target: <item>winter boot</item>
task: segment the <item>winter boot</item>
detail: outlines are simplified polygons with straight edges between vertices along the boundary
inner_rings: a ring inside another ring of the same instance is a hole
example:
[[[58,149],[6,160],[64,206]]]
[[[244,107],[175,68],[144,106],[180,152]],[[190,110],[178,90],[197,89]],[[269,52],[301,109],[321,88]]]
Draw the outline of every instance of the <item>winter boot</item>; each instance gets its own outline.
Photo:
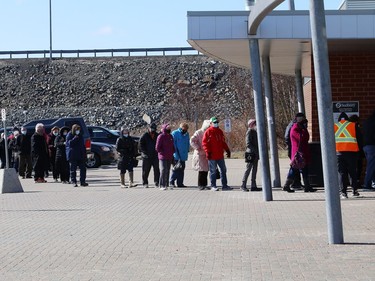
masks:
[[[138,184],[134,184],[134,172],[129,172],[129,185],[130,189],[132,187],[136,187],[137,185]]]
[[[313,188],[312,188],[309,183],[309,179],[306,177],[304,177],[304,192],[315,192],[318,190]]]
[[[296,192],[290,188],[290,186],[293,182],[293,180],[289,179],[287,179],[285,184],[282,189],[282,190],[287,192],[290,193]]]
[[[120,174],[120,180],[121,188],[126,188],[125,181],[125,174]]]
[[[241,186],[241,190],[245,192],[249,192],[249,190],[246,186],[246,182],[243,181]]]
[[[251,187],[250,191],[261,191],[262,189],[257,187],[256,182],[257,181],[253,180],[251,182]]]

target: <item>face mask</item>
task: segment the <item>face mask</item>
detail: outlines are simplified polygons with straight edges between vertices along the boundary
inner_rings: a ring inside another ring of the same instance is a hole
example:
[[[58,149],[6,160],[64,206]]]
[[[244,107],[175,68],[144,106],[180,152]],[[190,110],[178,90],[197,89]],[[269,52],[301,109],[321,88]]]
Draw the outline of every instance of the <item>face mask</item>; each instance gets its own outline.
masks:
[[[24,135],[26,135],[27,131],[22,131],[20,132]]]
[[[123,135],[126,139],[129,135],[127,134],[123,134]]]
[[[151,132],[155,132],[156,130],[157,129],[151,128]]]
[[[186,130],[182,130],[182,134],[186,134],[188,132]]]
[[[53,132],[53,135],[56,136],[58,135],[58,132]]]
[[[63,135],[66,136],[67,134],[67,132],[63,132]]]
[[[79,135],[80,131],[81,130],[76,130],[75,133],[77,135]]]
[[[217,123],[213,123],[213,127],[216,128],[220,127],[219,126],[219,124]]]
[[[170,135],[171,131],[170,129],[166,129],[165,131],[168,135],[169,133]]]

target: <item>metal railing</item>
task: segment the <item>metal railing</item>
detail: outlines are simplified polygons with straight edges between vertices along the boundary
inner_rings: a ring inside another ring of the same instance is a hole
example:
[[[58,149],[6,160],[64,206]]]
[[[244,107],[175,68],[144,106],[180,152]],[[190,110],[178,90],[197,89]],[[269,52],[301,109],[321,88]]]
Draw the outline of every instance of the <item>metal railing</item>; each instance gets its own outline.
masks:
[[[52,50],[52,54],[53,58],[74,57],[96,57],[98,56],[103,57],[126,56],[134,56],[136,55],[141,56],[158,55],[162,56],[173,55],[200,55],[199,51],[198,51],[191,47],[168,47],[166,48],[135,48],[113,49],[95,49],[73,50]],[[27,50],[25,51],[0,51],[0,59],[28,58],[31,56],[34,58],[49,58],[50,52],[49,50]]]

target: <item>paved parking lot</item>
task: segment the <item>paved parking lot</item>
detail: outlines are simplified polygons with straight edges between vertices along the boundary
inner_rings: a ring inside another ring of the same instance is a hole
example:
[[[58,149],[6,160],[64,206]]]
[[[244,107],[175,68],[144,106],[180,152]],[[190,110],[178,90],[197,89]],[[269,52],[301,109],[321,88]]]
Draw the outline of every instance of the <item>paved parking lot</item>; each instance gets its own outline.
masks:
[[[0,280],[200,280],[375,280],[375,193],[361,192],[362,198],[350,198],[342,202],[345,245],[328,245],[324,193],[322,189],[315,193],[305,193],[301,191],[291,194],[273,189],[273,202],[264,202],[261,192],[242,193],[239,188],[245,164],[242,160],[227,160],[229,184],[236,190],[222,192],[198,191],[195,186],[198,174],[187,165],[185,184],[190,188],[178,188],[172,191],[162,191],[152,188],[120,189],[117,170],[112,166],[88,170],[89,187],[77,188],[59,183],[34,184],[32,180],[22,180],[25,193],[0,195],[1,234],[0,239]],[[286,177],[287,162],[281,159],[282,179]],[[136,168],[135,179],[141,180],[140,168]]]

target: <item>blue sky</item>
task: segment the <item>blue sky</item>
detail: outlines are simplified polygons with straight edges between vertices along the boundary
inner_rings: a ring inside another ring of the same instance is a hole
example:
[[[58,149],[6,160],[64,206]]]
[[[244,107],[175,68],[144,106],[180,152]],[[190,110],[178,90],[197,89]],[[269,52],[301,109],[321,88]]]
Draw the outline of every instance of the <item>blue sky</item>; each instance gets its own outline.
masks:
[[[162,0],[158,1],[140,0],[52,0],[53,38],[53,49],[57,50],[66,49],[136,48],[155,47],[177,47],[188,46],[187,40],[187,21],[186,17],[187,11],[203,11],[244,10],[245,0]],[[36,50],[49,49],[49,0],[0,0],[0,50],[4,51],[15,50]],[[325,9],[337,9],[342,0],[325,0]],[[309,9],[309,0],[295,0],[296,9]],[[287,9],[287,3],[283,3],[278,9]]]

